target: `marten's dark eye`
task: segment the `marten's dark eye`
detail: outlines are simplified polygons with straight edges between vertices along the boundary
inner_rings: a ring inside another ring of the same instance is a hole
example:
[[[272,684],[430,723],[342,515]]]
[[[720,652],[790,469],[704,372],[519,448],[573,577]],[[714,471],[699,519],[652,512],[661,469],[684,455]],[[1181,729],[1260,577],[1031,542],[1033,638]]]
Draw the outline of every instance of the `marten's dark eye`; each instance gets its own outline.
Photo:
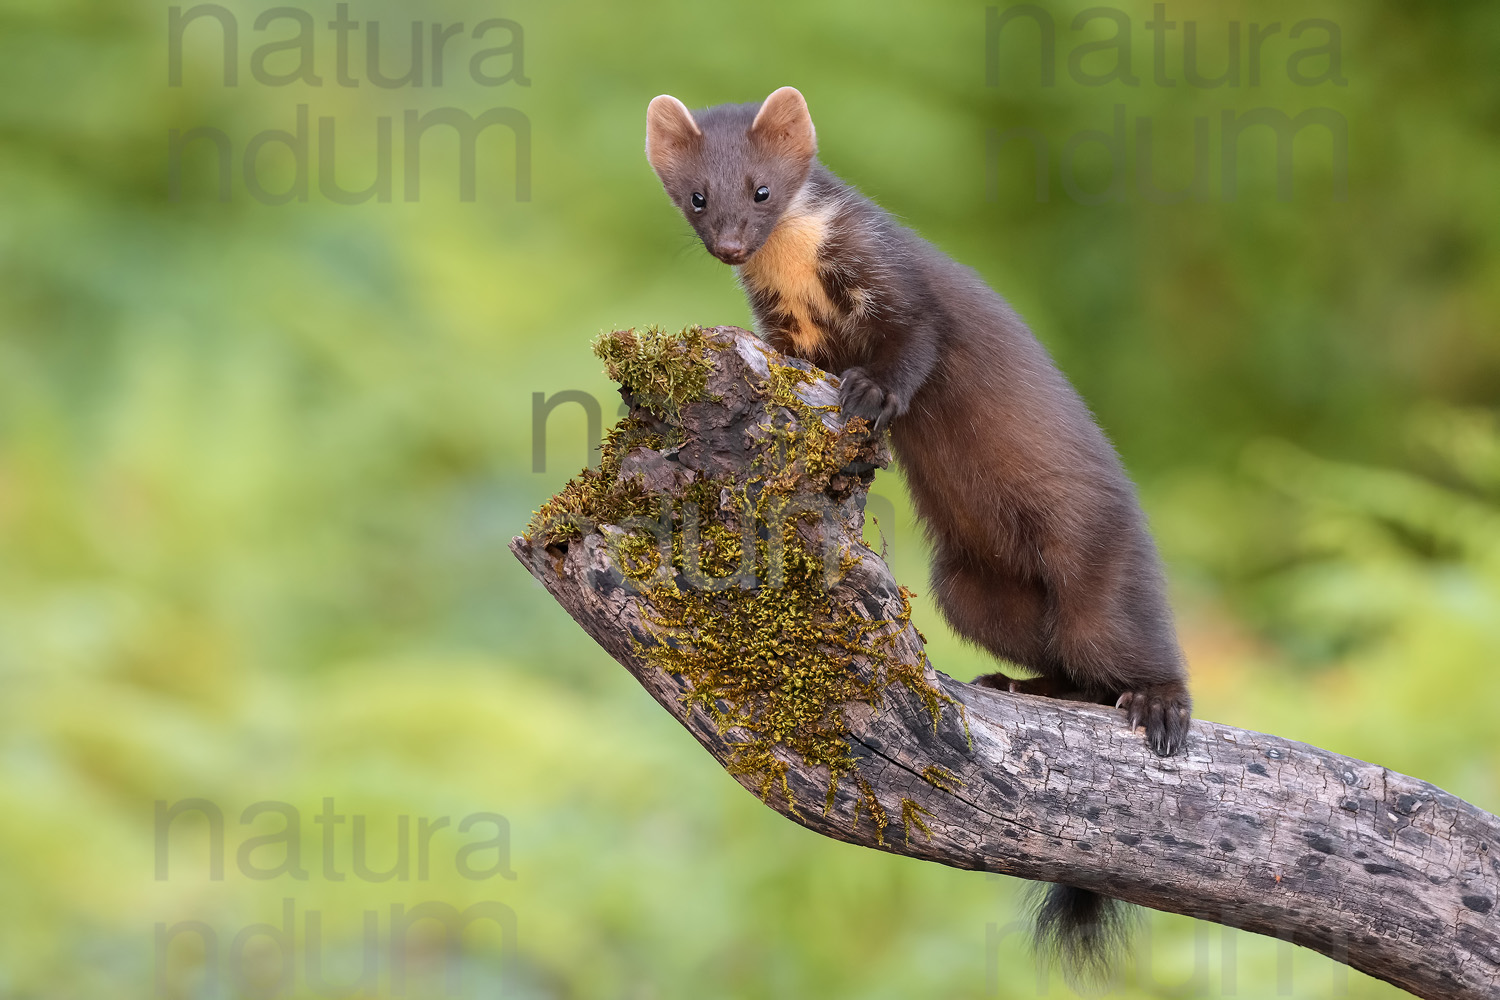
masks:
[[[754,194],[754,200],[757,202],[764,202],[769,196],[769,190],[767,186],[762,186],[757,188]]]
[[[691,205],[695,213],[703,211],[706,206],[706,199],[704,195],[698,192],[693,192],[690,199]]]

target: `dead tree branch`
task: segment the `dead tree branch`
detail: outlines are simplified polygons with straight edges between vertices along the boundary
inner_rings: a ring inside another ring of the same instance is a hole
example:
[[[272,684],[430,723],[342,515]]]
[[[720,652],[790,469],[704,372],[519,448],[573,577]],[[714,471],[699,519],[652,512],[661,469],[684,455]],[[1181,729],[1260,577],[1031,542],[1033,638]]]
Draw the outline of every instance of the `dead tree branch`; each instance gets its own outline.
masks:
[[[863,496],[885,446],[841,425],[829,376],[776,355],[743,329],[716,327],[692,345],[664,348],[621,334],[601,353],[625,384],[634,412],[607,445],[603,468],[578,479],[511,546],[519,560],[576,621],[744,785],[790,819],[829,837],[961,868],[1079,885],[1123,900],[1288,939],[1426,998],[1500,998],[1500,819],[1420,780],[1286,739],[1197,720],[1184,753],[1159,760],[1110,708],[977,689],[938,673],[928,663],[904,593],[861,536]],[[772,586],[773,563],[789,552],[818,555],[829,585],[810,603],[786,573]],[[829,703],[819,706],[817,692],[788,694],[796,677],[815,677]],[[781,601],[800,604],[783,621],[765,615]],[[690,550],[720,546],[717,559]]]

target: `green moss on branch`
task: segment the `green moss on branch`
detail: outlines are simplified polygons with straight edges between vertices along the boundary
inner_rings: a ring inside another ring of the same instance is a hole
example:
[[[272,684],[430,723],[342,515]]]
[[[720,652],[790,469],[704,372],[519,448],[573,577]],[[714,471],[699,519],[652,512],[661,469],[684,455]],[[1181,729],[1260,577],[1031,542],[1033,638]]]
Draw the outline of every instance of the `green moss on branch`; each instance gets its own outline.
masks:
[[[552,545],[602,531],[625,585],[639,594],[641,620],[650,636],[635,646],[642,661],[685,680],[684,702],[707,713],[730,747],[726,767],[770,803],[778,796],[790,812],[801,809],[788,778],[791,767],[822,769],[826,776],[823,810],[831,810],[842,782],[855,779],[855,823],[868,814],[882,843],[890,815],[865,777],[850,739],[848,707],[860,703],[879,709],[891,685],[904,686],[925,705],[936,728],[947,697],[927,681],[924,660],[909,664],[897,652],[899,638],[911,625],[910,592],[899,588],[899,611],[889,619],[866,618],[858,603],[836,593],[839,581],[862,559],[844,525],[863,478],[853,467],[871,456],[871,443],[864,422],[824,423],[836,406],[807,403],[803,391],[820,376],[768,353],[768,374],[752,388],[765,407],[754,433],[762,443],[743,473],[711,475],[677,465],[690,480],[659,496],[648,492],[638,476],[621,476],[621,463],[630,450],[645,446],[669,453],[683,442],[667,442],[650,427],[680,426],[682,406],[712,398],[708,386],[720,345],[694,326],[674,336],[655,328],[604,334],[593,345],[610,375],[625,387],[637,408],[605,437],[598,471],[585,470],[534,515],[528,532]],[[899,807],[903,829],[928,832],[919,806],[904,798]]]

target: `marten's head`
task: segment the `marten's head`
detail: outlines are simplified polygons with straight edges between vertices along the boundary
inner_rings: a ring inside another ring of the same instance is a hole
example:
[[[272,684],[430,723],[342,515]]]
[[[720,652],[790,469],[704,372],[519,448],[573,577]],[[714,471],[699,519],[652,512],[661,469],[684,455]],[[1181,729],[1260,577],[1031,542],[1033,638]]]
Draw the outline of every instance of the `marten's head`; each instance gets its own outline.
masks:
[[[805,182],[817,149],[814,129],[804,97],[793,87],[782,87],[760,104],[720,105],[691,112],[676,98],[662,94],[651,101],[647,113],[646,156],[666,189],[711,254],[727,264],[742,264],[763,244]]]

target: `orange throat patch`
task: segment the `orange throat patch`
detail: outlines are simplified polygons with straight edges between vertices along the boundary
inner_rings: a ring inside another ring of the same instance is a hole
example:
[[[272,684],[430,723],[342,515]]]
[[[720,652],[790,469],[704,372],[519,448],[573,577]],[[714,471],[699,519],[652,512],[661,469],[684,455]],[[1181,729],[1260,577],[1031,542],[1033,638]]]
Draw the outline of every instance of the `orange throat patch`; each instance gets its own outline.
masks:
[[[793,321],[786,330],[796,351],[805,357],[815,353],[828,335],[820,319],[836,314],[818,273],[819,249],[828,233],[831,214],[829,210],[808,210],[794,203],[758,250],[737,271],[742,283],[753,292],[773,294]]]

